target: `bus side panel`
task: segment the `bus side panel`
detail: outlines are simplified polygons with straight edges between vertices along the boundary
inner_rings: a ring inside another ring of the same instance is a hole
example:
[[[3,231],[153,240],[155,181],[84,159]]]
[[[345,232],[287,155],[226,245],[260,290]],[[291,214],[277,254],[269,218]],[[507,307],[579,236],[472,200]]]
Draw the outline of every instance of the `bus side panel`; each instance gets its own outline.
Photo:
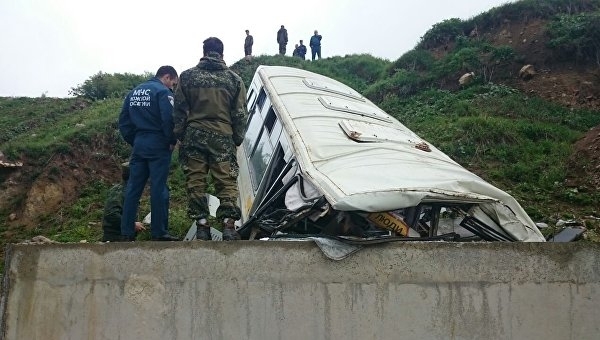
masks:
[[[247,155],[243,144],[237,148],[237,159],[239,170],[237,181],[238,192],[239,194],[238,201],[241,212],[241,222],[244,223],[248,220],[251,209],[255,199],[254,191],[252,185],[249,160],[249,155]],[[252,106],[255,105],[256,99],[259,92],[262,87],[260,80],[257,75],[255,75],[248,90],[247,107],[248,112],[252,112]]]
[[[239,168],[239,172],[238,176],[237,183],[239,194],[239,204],[241,211],[242,216],[241,218],[241,222],[244,223],[248,220],[250,211],[252,207],[255,198],[253,189],[251,183],[248,160],[243,146],[239,146],[237,150],[237,157]]]

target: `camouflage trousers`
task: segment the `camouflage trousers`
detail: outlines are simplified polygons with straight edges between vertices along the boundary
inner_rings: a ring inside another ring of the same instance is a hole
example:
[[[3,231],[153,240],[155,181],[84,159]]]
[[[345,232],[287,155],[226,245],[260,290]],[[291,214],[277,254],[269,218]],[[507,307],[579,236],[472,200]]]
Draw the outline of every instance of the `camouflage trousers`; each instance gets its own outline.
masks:
[[[179,149],[179,158],[186,180],[186,189],[188,197],[188,216],[195,220],[209,217],[208,203],[206,196],[209,172],[213,179],[215,194],[220,200],[220,205],[217,210],[216,216],[219,220],[228,217],[238,220],[241,216],[237,203],[238,192],[236,182],[239,169],[236,157],[236,147],[231,136],[221,134],[208,130],[202,130],[188,127]]]

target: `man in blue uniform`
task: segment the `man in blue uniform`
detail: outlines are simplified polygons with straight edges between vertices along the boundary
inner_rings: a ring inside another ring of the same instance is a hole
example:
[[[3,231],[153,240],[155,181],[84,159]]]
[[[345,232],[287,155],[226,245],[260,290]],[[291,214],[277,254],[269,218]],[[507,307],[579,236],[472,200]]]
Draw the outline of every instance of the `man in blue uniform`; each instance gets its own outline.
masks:
[[[179,239],[168,233],[168,214],[164,208],[165,203],[163,194],[167,180],[172,151],[177,142],[173,133],[173,112],[174,98],[171,90],[178,81],[178,74],[172,66],[161,66],[153,78],[141,84],[131,91],[125,99],[119,118],[119,130],[125,141],[132,146],[132,152],[129,163],[130,175],[125,196],[121,226],[121,233],[124,241],[135,241],[135,223],[141,195],[149,178],[151,183],[151,239],[159,241],[175,241]]]
[[[318,56],[318,59],[321,59],[321,44],[322,36],[318,34],[318,30],[315,30],[313,35],[310,40],[309,44],[311,49],[312,58],[313,62],[315,60],[315,56]]]
[[[299,44],[297,48],[298,49],[297,54],[297,56],[303,60],[305,60],[305,56],[307,52],[307,48],[306,47],[303,43],[303,40],[299,40]]]

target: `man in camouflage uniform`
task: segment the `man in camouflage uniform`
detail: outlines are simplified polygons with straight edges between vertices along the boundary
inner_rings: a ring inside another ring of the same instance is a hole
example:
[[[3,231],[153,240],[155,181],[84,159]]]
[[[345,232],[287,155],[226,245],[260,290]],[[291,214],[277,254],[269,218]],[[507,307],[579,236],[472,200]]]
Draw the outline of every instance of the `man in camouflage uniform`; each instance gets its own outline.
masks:
[[[216,213],[218,219],[223,222],[223,240],[239,240],[239,235],[235,230],[234,221],[241,217],[237,202],[238,193],[236,183],[238,168],[236,156],[236,147],[242,144],[247,118],[247,114],[245,105],[246,89],[241,78],[227,67],[223,59],[223,44],[219,38],[211,37],[203,42],[203,55],[198,65],[182,73],[175,95],[174,132],[180,143],[179,155],[186,181],[186,188],[188,195],[188,216],[195,220],[198,228],[197,240],[211,240],[210,229],[207,220],[209,211],[206,193],[208,171],[212,174],[216,195],[221,201]]]
[[[105,204],[102,221],[103,235],[102,242],[117,242],[121,241],[121,223],[126,184],[129,177],[129,168],[127,163],[122,164],[122,182],[113,186],[109,190]],[[141,222],[135,222],[134,228],[137,233],[146,229]]]
[[[309,44],[311,49],[312,59],[314,61],[316,56],[318,56],[318,59],[321,59],[321,44],[322,36],[317,32],[319,31],[315,30],[313,35],[310,40]]]

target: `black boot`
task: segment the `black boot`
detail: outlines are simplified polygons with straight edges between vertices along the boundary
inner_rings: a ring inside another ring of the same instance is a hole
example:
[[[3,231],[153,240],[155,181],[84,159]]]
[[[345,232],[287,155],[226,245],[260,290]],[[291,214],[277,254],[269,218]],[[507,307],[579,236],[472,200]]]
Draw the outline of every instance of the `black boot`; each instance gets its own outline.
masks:
[[[204,219],[197,220],[196,223],[197,229],[196,236],[196,240],[209,241],[213,240],[210,231],[210,227],[208,224],[207,220],[203,218]]]
[[[179,241],[181,240],[177,237],[173,236],[169,234],[166,234],[159,237],[151,237],[152,241]]]
[[[223,230],[222,235],[223,241],[231,241],[240,240],[241,238],[239,234],[236,230],[235,227],[234,223],[235,221],[231,218],[226,218],[224,219]]]
[[[134,234],[133,236],[127,235],[120,235],[120,237],[118,241],[114,241],[117,242],[134,242],[136,240],[136,236]]]

